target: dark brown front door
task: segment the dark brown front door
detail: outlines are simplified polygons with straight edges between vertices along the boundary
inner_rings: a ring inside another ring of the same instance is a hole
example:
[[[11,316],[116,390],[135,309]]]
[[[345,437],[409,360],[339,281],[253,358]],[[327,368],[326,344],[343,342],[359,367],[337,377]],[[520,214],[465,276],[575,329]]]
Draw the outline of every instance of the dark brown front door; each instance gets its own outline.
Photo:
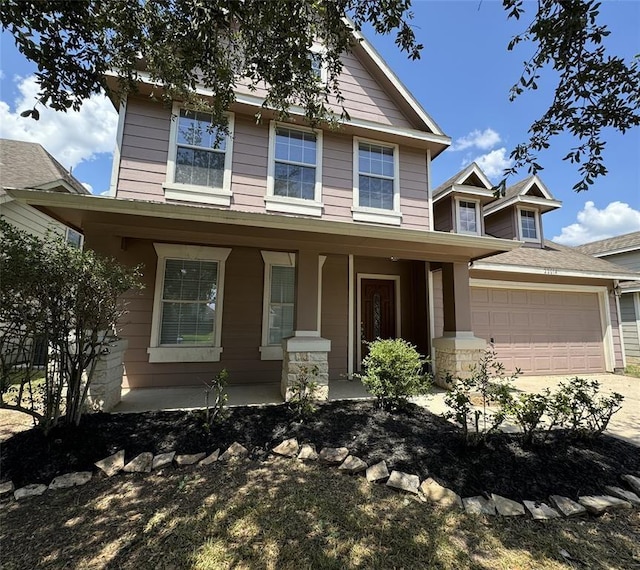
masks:
[[[361,324],[362,358],[368,353],[366,342],[370,342],[378,338],[387,339],[396,337],[396,322],[395,281],[391,280],[363,279],[361,283]]]

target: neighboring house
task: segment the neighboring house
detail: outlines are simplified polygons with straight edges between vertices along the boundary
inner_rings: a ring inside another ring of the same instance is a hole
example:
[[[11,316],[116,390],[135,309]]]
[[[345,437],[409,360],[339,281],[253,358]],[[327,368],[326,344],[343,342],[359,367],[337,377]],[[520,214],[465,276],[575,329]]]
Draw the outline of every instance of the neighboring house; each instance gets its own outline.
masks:
[[[48,231],[56,235],[64,236],[68,241],[82,247],[83,234],[76,229],[41,211],[20,201],[15,201],[5,190],[10,189],[33,189],[74,194],[89,194],[88,190],[76,179],[52,156],[39,144],[6,139],[0,139],[0,215],[6,221],[16,227],[39,237],[44,237]]]
[[[640,279],[638,280],[620,282],[619,287],[620,294],[619,301],[623,339],[623,343],[627,364],[640,364]],[[589,243],[574,248],[582,253],[594,256],[596,258],[605,260],[620,266],[627,270],[640,271],[640,231]]]
[[[539,213],[558,205],[539,182],[491,204],[482,217],[479,206],[492,201],[491,186],[479,169],[456,185],[473,186],[466,200],[456,201],[456,232],[434,229],[434,204],[430,190],[431,163],[451,141],[411,95],[365,39],[344,56],[341,86],[349,116],[340,129],[310,129],[294,108],[289,122],[277,122],[274,114],[262,108],[263,93],[240,88],[229,114],[229,134],[218,140],[206,113],[187,110],[178,101],[170,109],[147,95],[156,87],[148,84],[124,101],[113,101],[119,109],[118,141],[114,159],[111,197],[61,195],[42,192],[11,192],[17,200],[45,209],[83,229],[88,246],[130,265],[144,264],[145,291],[129,298],[129,312],[120,332],[130,342],[125,357],[125,388],[201,385],[222,368],[228,369],[232,385],[281,381],[284,395],[303,365],[317,365],[320,385],[352,375],[359,367],[368,342],[378,337],[404,337],[433,359],[439,375],[460,372],[479,357],[490,335],[500,338],[501,332],[482,328],[470,300],[477,297],[480,274],[492,285],[517,269],[481,268],[481,259],[520,248],[519,236],[541,249]],[[604,262],[602,274],[567,275],[554,263],[548,263],[553,275],[522,273],[515,280],[525,287],[554,284],[542,301],[556,303],[556,287],[585,286],[584,304],[594,302],[603,326],[594,332],[595,360],[584,369],[603,371],[616,369],[616,323],[609,324],[608,300],[614,277]],[[515,234],[504,230],[509,207],[519,214],[512,222]],[[445,275],[436,296],[432,282],[435,269]],[[570,301],[584,302],[581,294],[570,288]],[[559,328],[553,342],[562,345],[565,328]],[[439,305],[442,325],[433,330]],[[514,292],[513,303],[522,296],[520,288]],[[455,200],[459,187],[449,193]],[[436,204],[436,221],[442,213]],[[476,326],[483,338],[474,336]]]
[[[499,237],[524,241],[523,248],[473,261],[470,273],[471,328],[476,335],[493,343],[499,359],[509,371],[519,368],[527,375],[612,372],[624,367],[616,295],[617,280],[632,278],[632,268],[622,268],[544,239],[543,213],[562,207],[538,176],[529,177],[506,189],[503,196],[496,198],[490,182],[476,164],[472,164],[433,191],[435,230]],[[442,281],[442,271],[434,273],[434,332],[436,337],[442,334],[442,306],[439,293]]]

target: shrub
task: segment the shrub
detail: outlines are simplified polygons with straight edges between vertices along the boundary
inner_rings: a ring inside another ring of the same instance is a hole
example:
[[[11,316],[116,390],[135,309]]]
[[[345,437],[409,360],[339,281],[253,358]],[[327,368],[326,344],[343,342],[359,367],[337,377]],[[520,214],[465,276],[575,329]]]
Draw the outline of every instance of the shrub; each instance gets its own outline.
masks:
[[[577,434],[592,437],[602,434],[607,427],[613,414],[620,410],[624,397],[618,393],[613,393],[609,396],[600,396],[600,383],[596,380],[583,379],[576,376],[566,383],[561,383],[558,391],[554,394],[552,402],[553,413],[557,423]]]
[[[288,404],[298,418],[302,419],[306,419],[316,411],[315,401],[317,396],[318,384],[315,380],[319,370],[317,365],[310,366],[300,365],[295,381],[290,386],[291,395]]]
[[[45,432],[57,424],[64,413],[67,423],[78,424],[84,410],[89,388],[99,356],[107,349],[113,335],[116,324],[127,311],[121,295],[131,289],[141,288],[139,269],[126,268],[114,260],[101,257],[89,250],[81,250],[67,245],[62,238],[52,235],[42,239],[16,229],[0,219],[0,355],[0,407],[19,411],[30,415]],[[47,346],[44,378],[35,376],[34,339],[42,339]]]
[[[206,387],[205,392],[205,419],[206,425],[210,427],[214,423],[223,419],[226,411],[225,407],[228,400],[228,396],[226,392],[226,388],[228,381],[228,373],[226,369],[222,369],[210,382],[205,382]]]
[[[509,398],[504,404],[506,416],[513,418],[516,424],[521,428],[523,435],[523,444],[526,445],[533,443],[535,433],[539,431],[544,424],[543,417],[548,411],[551,405],[551,399],[549,389],[540,394],[521,394],[517,397]]]
[[[402,339],[393,339],[383,340],[379,339],[368,344],[369,352],[362,362],[363,374],[356,375],[362,382],[367,391],[376,397],[380,407],[390,410],[405,404],[410,397],[426,394],[430,390],[432,377],[428,374],[423,372],[423,367],[428,361],[421,356],[414,345]]]
[[[445,395],[445,404],[451,409],[443,415],[447,419],[453,419],[461,426],[465,443],[478,443],[485,440],[487,436],[497,430],[505,420],[509,403],[511,402],[510,383],[522,372],[518,369],[511,375],[507,374],[503,364],[497,361],[495,350],[492,346],[485,350],[478,364],[471,367],[469,378],[459,378],[447,377],[452,389]],[[495,413],[486,408],[494,404],[498,405],[498,409]],[[473,400],[477,396],[480,400],[480,407],[476,406]]]

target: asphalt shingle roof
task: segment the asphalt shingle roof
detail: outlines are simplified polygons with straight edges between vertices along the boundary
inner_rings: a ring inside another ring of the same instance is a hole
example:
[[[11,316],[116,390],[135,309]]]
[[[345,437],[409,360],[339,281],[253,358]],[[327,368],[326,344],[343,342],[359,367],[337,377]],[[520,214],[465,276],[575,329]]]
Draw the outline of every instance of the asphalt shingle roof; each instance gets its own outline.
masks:
[[[474,262],[474,267],[480,268],[486,264],[499,264],[509,266],[524,266],[540,268],[552,268],[560,270],[590,273],[600,273],[606,275],[634,274],[634,272],[604,260],[581,253],[572,248],[560,245],[546,239],[543,248],[527,247],[519,248]]]
[[[638,231],[606,239],[596,241],[578,246],[574,249],[586,254],[593,255],[623,249],[630,249],[635,248],[640,249],[640,231]]]
[[[0,188],[21,188],[28,189],[37,187],[56,181],[63,180],[79,194],[88,194],[88,190],[74,177],[51,155],[39,144],[5,139],[0,139]]]

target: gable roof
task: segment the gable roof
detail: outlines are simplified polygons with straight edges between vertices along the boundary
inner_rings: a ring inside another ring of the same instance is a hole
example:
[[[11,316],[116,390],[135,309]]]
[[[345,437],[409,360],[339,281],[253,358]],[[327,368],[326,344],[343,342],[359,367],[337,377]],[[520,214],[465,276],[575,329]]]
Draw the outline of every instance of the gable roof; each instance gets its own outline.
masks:
[[[610,238],[596,241],[574,247],[582,253],[592,255],[596,257],[600,257],[629,251],[640,250],[640,231],[637,231]]]
[[[40,145],[41,144],[7,139],[0,139],[0,192],[5,188],[47,189],[79,194],[89,194],[88,190],[73,176],[50,154]]]
[[[507,207],[519,203],[528,205],[537,206],[543,213],[560,207],[562,202],[555,199],[549,190],[540,179],[537,175],[533,175],[505,189],[504,197],[499,198],[490,204],[485,208],[484,215],[490,215]]]
[[[435,203],[452,194],[467,195],[471,197],[480,198],[483,204],[489,202],[494,199],[494,192],[492,183],[486,176],[477,163],[473,162],[437,187],[431,194]]]
[[[575,250],[575,248],[567,247],[545,239],[543,248],[523,247],[485,258],[474,262],[473,269],[514,272],[545,275],[552,271],[552,275],[567,276],[578,276],[624,280],[632,280],[640,278],[640,273],[629,270],[604,260],[598,259]]]

